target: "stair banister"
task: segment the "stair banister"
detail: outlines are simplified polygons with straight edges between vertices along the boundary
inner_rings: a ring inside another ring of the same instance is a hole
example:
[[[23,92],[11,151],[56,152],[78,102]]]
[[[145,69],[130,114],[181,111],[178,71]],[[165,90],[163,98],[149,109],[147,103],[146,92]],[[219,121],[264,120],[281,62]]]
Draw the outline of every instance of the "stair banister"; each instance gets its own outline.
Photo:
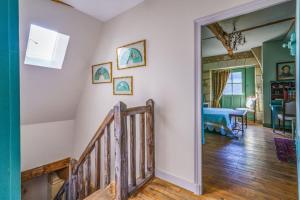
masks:
[[[67,200],[83,200],[91,194],[91,153],[95,152],[95,189],[100,190],[101,168],[101,139],[103,136],[104,150],[104,178],[103,176],[104,188],[110,185],[111,170],[110,162],[111,158],[110,147],[111,138],[110,129],[110,124],[114,121],[115,158],[115,200],[126,200],[135,193],[155,176],[155,169],[154,114],[154,100],[147,100],[146,106],[127,108],[126,104],[120,102],[113,107],[109,112],[80,157],[78,161],[72,160],[70,165],[69,178],[61,188],[55,200],[62,200],[63,198]],[[140,141],[136,141],[137,136],[136,127],[137,116],[139,116],[139,127]],[[136,162],[136,146],[140,147],[140,161],[139,165]],[[129,134],[127,132],[127,117],[130,121]],[[139,166],[139,178],[136,177],[136,166]],[[130,154],[130,160],[128,160],[128,154]]]
[[[115,171],[116,193],[116,200],[127,200],[128,198],[128,152],[127,147],[128,149],[127,142],[127,119],[126,112],[127,106],[123,103],[121,102],[114,107],[115,114],[115,128],[115,163]]]

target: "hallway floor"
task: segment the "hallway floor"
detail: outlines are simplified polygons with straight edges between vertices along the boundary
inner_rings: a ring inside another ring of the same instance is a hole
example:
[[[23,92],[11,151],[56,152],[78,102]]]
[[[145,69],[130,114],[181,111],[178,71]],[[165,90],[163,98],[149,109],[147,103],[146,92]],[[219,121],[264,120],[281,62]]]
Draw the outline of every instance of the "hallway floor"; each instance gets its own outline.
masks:
[[[275,145],[274,143],[272,129],[266,128],[256,125],[250,125],[246,131],[243,138],[239,140],[234,140],[215,134],[206,134],[206,143],[203,149],[203,157],[204,167],[203,171],[204,177],[204,196],[208,199],[228,199],[232,200],[239,199],[255,200],[264,199],[277,199],[288,200],[297,199],[297,173],[296,164],[282,162],[277,159]]]
[[[155,178],[142,188],[136,195],[131,197],[130,200],[263,200],[297,200],[297,182],[296,165],[288,163],[281,162],[277,159],[272,130],[258,126],[250,125],[247,130],[243,138],[239,140],[232,140],[226,137],[215,134],[206,134],[206,143],[203,148],[204,152],[203,157],[204,167],[203,171],[204,177],[204,195],[200,196],[196,196],[191,192],[169,183],[158,178]],[[96,194],[88,199],[99,199]],[[101,198],[109,200],[113,199],[109,194],[107,198]]]

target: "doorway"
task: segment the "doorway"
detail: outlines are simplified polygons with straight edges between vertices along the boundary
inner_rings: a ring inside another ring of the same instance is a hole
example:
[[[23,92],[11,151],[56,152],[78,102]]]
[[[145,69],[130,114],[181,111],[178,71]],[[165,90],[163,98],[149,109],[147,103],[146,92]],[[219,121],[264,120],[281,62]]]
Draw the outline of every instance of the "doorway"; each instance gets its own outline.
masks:
[[[250,13],[277,5],[288,1],[268,1],[267,3],[264,1],[256,1],[255,3],[251,3],[235,8],[210,16],[199,19],[195,22],[195,40],[196,44],[195,49],[196,61],[195,59],[196,66],[195,70],[196,78],[196,92],[195,90],[196,98],[195,104],[196,110],[196,115],[195,113],[197,123],[195,128],[196,130],[195,139],[196,143],[195,154],[195,182],[199,183],[199,193],[206,193],[203,190],[203,168],[201,168],[203,161],[203,150],[202,145],[205,141],[204,133],[203,129],[204,129],[203,109],[201,105],[208,103],[203,95],[204,93],[202,85],[203,87],[202,70],[203,60],[200,56],[203,43],[202,44],[201,35],[203,26],[227,19]],[[232,98],[228,98],[224,103],[228,104],[230,99],[232,105]],[[201,137],[200,138],[198,132],[202,132]],[[246,100],[241,98],[241,102]]]

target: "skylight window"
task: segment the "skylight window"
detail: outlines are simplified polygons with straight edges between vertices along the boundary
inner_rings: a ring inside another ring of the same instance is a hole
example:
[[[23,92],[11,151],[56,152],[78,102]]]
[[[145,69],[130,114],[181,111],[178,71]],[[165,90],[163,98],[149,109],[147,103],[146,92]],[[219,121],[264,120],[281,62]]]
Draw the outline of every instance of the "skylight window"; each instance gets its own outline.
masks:
[[[30,32],[28,42],[25,60],[25,64],[38,66],[52,68],[61,69],[62,67],[66,51],[70,37],[66,35],[32,24],[30,28]]]

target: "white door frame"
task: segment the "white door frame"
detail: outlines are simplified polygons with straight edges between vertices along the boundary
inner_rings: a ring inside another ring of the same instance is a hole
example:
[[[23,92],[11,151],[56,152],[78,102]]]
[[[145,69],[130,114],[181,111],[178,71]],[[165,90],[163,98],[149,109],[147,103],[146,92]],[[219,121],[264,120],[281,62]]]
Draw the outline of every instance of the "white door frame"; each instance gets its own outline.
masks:
[[[248,3],[223,11],[207,16],[199,18],[194,21],[195,47],[195,78],[194,82],[195,86],[195,114],[194,118],[195,122],[195,130],[194,139],[195,143],[194,162],[194,178],[195,188],[194,192],[197,194],[203,194],[202,168],[202,106],[202,90],[201,86],[202,82],[202,71],[201,64],[202,66],[201,45],[201,27],[212,23],[227,19],[246,14],[269,7],[286,2],[291,0],[255,0]]]

